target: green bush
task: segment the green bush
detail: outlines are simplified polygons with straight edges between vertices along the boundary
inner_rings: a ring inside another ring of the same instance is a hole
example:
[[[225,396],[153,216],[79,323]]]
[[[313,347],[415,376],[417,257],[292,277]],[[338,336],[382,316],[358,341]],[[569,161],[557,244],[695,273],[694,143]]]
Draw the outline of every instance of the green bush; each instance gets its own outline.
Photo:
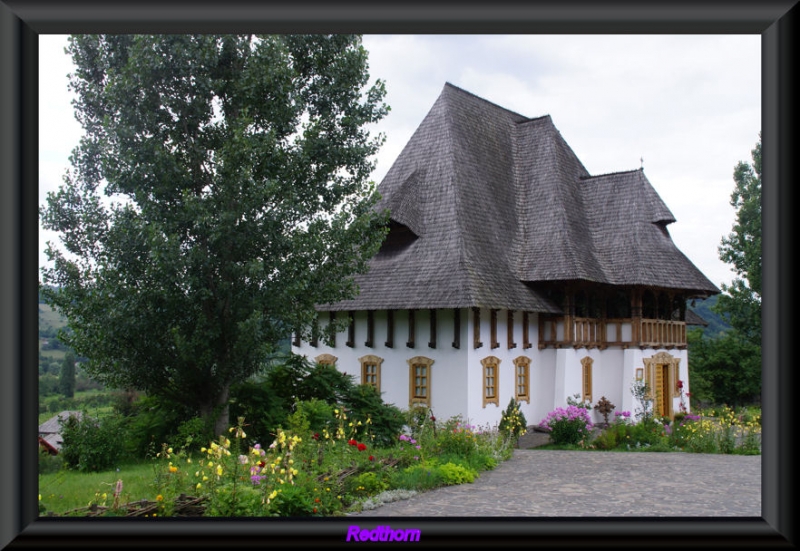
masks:
[[[61,455],[52,455],[48,452],[40,449],[38,461],[38,474],[49,474],[57,472],[63,467],[63,459]]]
[[[525,416],[521,411],[518,404],[514,398],[511,398],[507,407],[502,413],[500,422],[498,428],[500,432],[516,440],[522,435],[524,435],[527,429],[527,422]]]
[[[99,420],[90,417],[84,412],[81,421],[72,415],[62,423],[62,433],[63,443],[61,453],[63,461],[68,467],[84,472],[95,472],[107,470],[115,466],[123,456],[123,450],[119,443],[122,424],[120,418],[116,416],[109,416]]]
[[[438,468],[435,464],[426,463],[413,465],[396,472],[392,478],[392,487],[418,491],[424,491],[439,487],[444,484],[443,477]]]
[[[438,470],[445,485],[456,485],[466,483],[472,483],[479,473],[462,465],[449,462],[438,467]]]

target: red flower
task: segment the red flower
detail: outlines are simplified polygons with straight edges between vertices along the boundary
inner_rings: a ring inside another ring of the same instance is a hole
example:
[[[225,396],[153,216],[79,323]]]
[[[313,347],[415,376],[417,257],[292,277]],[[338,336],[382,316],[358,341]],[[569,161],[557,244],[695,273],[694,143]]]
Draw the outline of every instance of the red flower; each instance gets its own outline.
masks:
[[[687,392],[686,395],[687,397],[691,397],[691,393]]]
[[[320,498],[315,498],[315,503],[320,503],[321,499],[320,501]]]
[[[319,440],[320,436],[319,433],[315,433],[313,436],[314,441],[315,440]]]
[[[433,416],[430,417],[431,421],[435,422],[436,420],[435,416],[431,415]]]
[[[367,446],[366,445],[362,443],[358,443],[357,445],[357,449],[360,451],[362,451],[366,450]]]
[[[316,507],[313,508],[313,513],[317,513],[318,511]]]
[[[682,380],[678,380],[677,383],[677,387],[680,389],[684,388],[683,387],[683,382]]]
[[[348,441],[348,445],[353,446],[357,446],[358,444],[356,440],[352,439]]]
[[[373,461],[375,460],[374,456],[370,455],[369,457],[369,461]]]

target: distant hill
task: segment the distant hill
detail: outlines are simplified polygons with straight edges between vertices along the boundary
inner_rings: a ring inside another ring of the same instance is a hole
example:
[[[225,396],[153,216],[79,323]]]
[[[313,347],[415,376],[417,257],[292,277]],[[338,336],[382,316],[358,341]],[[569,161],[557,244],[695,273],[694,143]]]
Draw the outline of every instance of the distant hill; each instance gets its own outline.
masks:
[[[708,326],[703,328],[703,336],[709,338],[713,338],[723,332],[727,331],[731,327],[725,318],[720,316],[710,309],[717,303],[719,295],[715,295],[703,300],[698,300],[694,301],[694,306],[692,306],[692,300],[688,302],[687,307],[708,322]]]

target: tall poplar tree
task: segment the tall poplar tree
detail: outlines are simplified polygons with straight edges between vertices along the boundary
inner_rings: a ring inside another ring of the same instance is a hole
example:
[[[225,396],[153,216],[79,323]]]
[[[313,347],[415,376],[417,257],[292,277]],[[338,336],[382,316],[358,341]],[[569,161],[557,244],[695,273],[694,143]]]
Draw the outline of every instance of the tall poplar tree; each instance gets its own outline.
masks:
[[[58,233],[64,249],[48,243],[47,254],[53,267],[44,269],[42,293],[67,319],[71,331],[63,335],[66,344],[88,359],[85,369],[98,380],[116,388],[134,388],[183,404],[215,423],[218,434],[226,427],[230,385],[259,371],[280,340],[296,329],[308,334],[315,319],[314,305],[352,298],[357,291],[352,276],[366,270],[366,261],[376,253],[385,234],[385,217],[372,209],[378,197],[369,178],[383,136],[371,137],[366,127],[387,114],[382,81],[369,84],[368,56],[358,35],[217,36],[213,35],[80,35],[71,37],[67,50],[77,67],[70,80],[76,116],[85,131],[60,190],[49,194],[39,213],[44,227]]]

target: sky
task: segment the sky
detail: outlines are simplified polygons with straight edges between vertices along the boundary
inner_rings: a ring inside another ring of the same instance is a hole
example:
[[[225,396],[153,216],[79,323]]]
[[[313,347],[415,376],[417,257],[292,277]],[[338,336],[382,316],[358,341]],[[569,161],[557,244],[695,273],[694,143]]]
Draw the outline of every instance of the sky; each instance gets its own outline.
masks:
[[[379,183],[448,82],[509,110],[531,118],[547,115],[590,173],[594,175],[644,168],[644,173],[677,220],[667,228],[678,248],[717,286],[730,283],[736,274],[718,258],[721,239],[732,231],[736,213],[730,203],[735,165],[741,161],[749,163],[761,129],[761,35],[414,35],[364,35],[363,43],[369,54],[370,78],[386,82],[386,102],[392,111],[371,130],[385,134],[386,140],[377,157],[373,180]],[[45,205],[47,191],[57,191],[69,166],[69,156],[83,134],[72,108],[67,76],[72,70],[72,62],[65,52],[66,35],[39,35],[39,205]],[[45,241],[59,242],[57,234],[39,229],[40,266],[46,264]]]

